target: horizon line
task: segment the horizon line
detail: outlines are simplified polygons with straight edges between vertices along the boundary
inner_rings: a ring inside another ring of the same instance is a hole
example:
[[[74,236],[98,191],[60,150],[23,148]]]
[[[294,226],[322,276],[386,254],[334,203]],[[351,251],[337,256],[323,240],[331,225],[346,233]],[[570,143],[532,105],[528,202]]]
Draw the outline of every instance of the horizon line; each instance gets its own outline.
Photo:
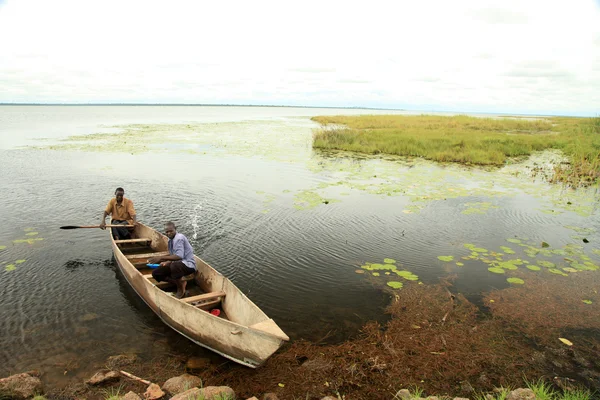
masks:
[[[557,113],[552,114],[542,113],[501,112],[479,111],[434,110],[436,109],[427,110],[381,107],[353,106],[318,106],[296,105],[247,104],[209,103],[37,103],[21,102],[23,103],[12,102],[8,103],[0,102],[0,106],[191,106],[214,107],[262,107],[285,108],[309,108],[340,109],[358,109],[371,110],[394,111],[423,112],[437,112],[454,113],[458,114],[462,113],[481,114],[504,115],[533,116],[555,116],[578,117],[587,118],[580,115]]]

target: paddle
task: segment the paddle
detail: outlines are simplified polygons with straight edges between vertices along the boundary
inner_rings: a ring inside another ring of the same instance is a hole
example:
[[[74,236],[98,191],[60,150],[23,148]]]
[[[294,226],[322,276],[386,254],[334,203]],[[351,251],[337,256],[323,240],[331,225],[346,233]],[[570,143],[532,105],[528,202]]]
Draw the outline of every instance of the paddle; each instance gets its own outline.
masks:
[[[88,228],[100,228],[99,224],[95,226],[61,226],[60,229],[69,229]],[[106,228],[116,227],[119,228],[131,228],[135,226],[133,225],[106,225]]]

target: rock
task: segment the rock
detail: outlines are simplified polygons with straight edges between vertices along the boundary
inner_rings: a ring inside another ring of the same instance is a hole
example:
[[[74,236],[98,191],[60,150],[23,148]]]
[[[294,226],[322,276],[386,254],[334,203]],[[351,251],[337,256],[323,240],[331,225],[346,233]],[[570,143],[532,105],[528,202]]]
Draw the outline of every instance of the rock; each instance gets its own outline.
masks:
[[[141,397],[132,391],[130,391],[122,397],[122,400],[142,400]]]
[[[332,396],[327,396],[325,397],[324,397],[320,400],[337,400],[339,399]]]
[[[412,397],[408,389],[401,389],[396,393],[395,398],[399,399],[410,400]]]
[[[184,374],[180,376],[174,377],[169,379],[163,384],[162,389],[172,395],[178,394],[192,388],[202,386],[202,379],[196,376],[188,374]]]
[[[226,386],[209,386],[202,389],[198,388],[193,388],[173,396],[170,400],[181,400],[196,399],[200,398],[204,400],[208,400],[235,399],[235,392],[230,388]]]
[[[164,396],[165,394],[157,384],[151,383],[148,387],[144,394],[144,398],[148,400],[155,400],[160,398]]]
[[[515,390],[514,390],[509,393],[506,398],[506,400],[535,400],[536,398],[535,394],[532,390],[527,388],[527,389],[520,388]]]
[[[26,373],[21,373],[0,379],[0,393],[5,393],[16,399],[23,399],[31,397],[42,392],[42,384],[39,378]]]
[[[98,385],[106,383],[115,381],[120,379],[120,375],[118,372],[105,369],[97,372],[88,380],[86,382],[87,384],[92,385]]]
[[[267,393],[263,396],[263,400],[279,400],[277,395],[274,393]]]
[[[120,354],[122,355],[110,356],[107,360],[106,364],[108,368],[114,370],[119,369],[124,366],[130,365],[138,361],[138,357],[134,354]]]
[[[192,357],[187,360],[185,368],[187,369],[194,370],[198,370],[207,368],[211,363],[209,359],[208,358],[196,357]]]
[[[259,399],[254,396],[245,400],[257,400]]]
[[[439,400],[437,396],[429,396],[425,399],[428,400]]]

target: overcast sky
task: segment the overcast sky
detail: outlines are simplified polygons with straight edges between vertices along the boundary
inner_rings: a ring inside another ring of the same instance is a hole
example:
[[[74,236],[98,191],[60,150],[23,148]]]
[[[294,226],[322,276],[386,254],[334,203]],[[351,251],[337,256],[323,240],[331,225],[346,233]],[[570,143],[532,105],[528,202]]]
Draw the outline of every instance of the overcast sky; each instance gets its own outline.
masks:
[[[0,0],[0,102],[141,103],[266,104],[280,105],[388,107],[418,110],[479,111],[517,113],[554,113],[576,115],[600,115],[600,0],[543,1],[531,0],[347,1],[309,0],[295,1],[105,0]]]

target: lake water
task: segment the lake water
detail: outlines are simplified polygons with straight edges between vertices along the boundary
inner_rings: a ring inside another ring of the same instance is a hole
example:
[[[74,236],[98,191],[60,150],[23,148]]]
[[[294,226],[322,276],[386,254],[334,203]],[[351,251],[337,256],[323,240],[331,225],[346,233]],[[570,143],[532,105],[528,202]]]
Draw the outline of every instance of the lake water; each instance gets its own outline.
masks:
[[[600,218],[595,190],[573,191],[550,185],[527,174],[525,165],[508,165],[498,171],[487,171],[391,157],[370,157],[317,152],[311,148],[312,131],[319,126],[309,118],[316,115],[394,113],[372,110],[248,107],[140,106],[0,106],[0,172],[2,225],[0,229],[0,376],[36,368],[43,371],[48,382],[84,379],[110,355],[133,352],[149,359],[173,353],[195,355],[207,353],[165,326],[130,289],[114,264],[107,233],[99,230],[59,230],[60,225],[97,225],[103,209],[119,185],[134,202],[139,220],[160,230],[166,220],[173,220],[192,243],[197,255],[228,277],[293,339],[338,341],[353,336],[367,320],[386,320],[383,311],[393,295],[387,283],[401,281],[404,285],[437,283],[443,276],[456,275],[454,288],[478,305],[487,290],[508,287],[507,277],[527,278],[528,274],[569,275],[567,268],[597,276],[594,267],[600,264]],[[419,279],[407,280],[384,267],[386,258],[393,259],[396,270],[409,271]],[[505,273],[490,273],[487,257],[502,264]],[[524,268],[543,260],[540,272]],[[547,156],[535,162],[545,168]]]

